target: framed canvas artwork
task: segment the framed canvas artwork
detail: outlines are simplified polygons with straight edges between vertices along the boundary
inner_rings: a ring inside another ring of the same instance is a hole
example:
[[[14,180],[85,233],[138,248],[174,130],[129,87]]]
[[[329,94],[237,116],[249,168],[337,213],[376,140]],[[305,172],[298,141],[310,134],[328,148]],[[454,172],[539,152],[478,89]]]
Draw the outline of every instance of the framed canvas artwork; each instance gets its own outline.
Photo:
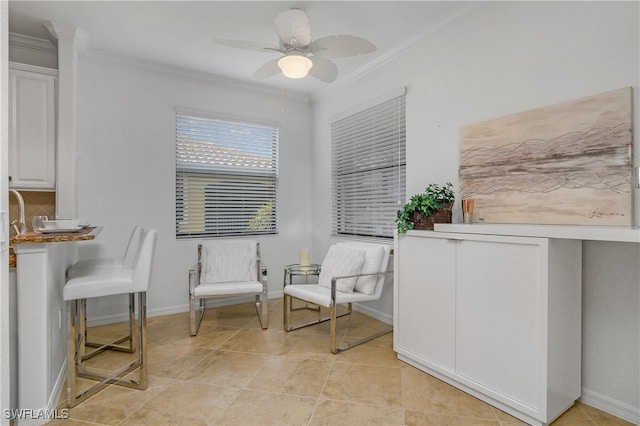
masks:
[[[459,176],[461,198],[475,200],[474,219],[482,218],[488,223],[558,224],[631,226],[632,222],[632,135],[631,88],[629,87],[461,127]]]

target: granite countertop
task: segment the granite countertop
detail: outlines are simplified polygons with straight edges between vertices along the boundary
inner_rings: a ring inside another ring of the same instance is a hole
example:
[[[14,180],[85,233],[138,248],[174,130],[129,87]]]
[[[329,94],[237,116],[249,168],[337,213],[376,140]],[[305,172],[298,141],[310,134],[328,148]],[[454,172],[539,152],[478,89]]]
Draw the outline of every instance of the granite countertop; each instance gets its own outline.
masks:
[[[76,232],[60,233],[50,233],[30,232],[20,235],[16,235],[10,239],[10,245],[36,243],[61,242],[67,242],[89,240],[94,239],[98,232],[93,232],[100,227],[88,227]]]
[[[97,234],[101,231],[102,227],[88,227],[77,232],[59,233],[49,233],[45,234],[38,232],[30,232],[20,235],[16,235],[10,238],[10,246],[18,244],[50,243],[55,242],[69,242],[78,241],[93,240]],[[12,248],[10,248],[9,257],[9,267],[16,267],[16,256]]]

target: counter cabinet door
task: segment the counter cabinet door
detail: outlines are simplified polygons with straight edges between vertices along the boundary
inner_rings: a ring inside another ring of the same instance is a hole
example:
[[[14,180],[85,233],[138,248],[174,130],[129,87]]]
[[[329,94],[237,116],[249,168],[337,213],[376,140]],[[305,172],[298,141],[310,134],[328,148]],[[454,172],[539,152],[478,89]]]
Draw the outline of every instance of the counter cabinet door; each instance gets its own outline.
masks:
[[[55,190],[55,87],[56,77],[29,71],[11,69],[9,85],[9,165],[10,187],[17,189],[38,190]]]
[[[395,330],[398,350],[410,352],[412,359],[416,356],[422,361],[450,371],[454,371],[455,351],[454,341],[455,323],[455,241],[444,238],[432,238],[401,236],[399,240],[399,261],[396,304],[398,323]]]
[[[545,376],[544,354],[546,350],[543,307],[546,303],[546,280],[542,261],[543,248],[537,244],[466,240],[459,243],[457,249],[456,340],[456,373],[530,407],[539,408],[540,399],[539,393],[541,382]]]

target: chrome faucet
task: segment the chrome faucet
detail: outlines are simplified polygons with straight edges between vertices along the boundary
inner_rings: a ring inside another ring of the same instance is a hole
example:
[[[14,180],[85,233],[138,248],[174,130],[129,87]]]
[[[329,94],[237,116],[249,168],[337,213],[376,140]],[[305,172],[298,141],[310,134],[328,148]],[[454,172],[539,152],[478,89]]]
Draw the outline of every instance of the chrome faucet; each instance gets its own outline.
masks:
[[[17,198],[19,206],[19,219],[11,222],[11,224],[15,230],[16,234],[21,235],[26,233],[27,231],[25,216],[24,200],[21,194],[17,190],[13,189],[9,189],[9,192]]]

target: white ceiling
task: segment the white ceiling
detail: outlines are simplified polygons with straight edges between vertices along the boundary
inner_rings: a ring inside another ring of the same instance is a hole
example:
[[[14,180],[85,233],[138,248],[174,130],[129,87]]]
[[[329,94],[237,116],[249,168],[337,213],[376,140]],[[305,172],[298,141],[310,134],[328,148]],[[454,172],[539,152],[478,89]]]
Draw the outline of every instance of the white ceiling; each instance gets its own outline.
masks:
[[[251,75],[265,62],[277,58],[279,54],[235,49],[216,44],[211,39],[220,38],[244,40],[278,45],[278,37],[272,21],[279,12],[295,7],[305,10],[311,24],[312,39],[338,34],[354,35],[365,38],[377,46],[377,51],[368,55],[334,59],[340,72],[336,84],[392,55],[414,41],[421,38],[469,5],[469,2],[444,1],[188,1],[9,1],[9,31],[38,38],[50,37],[42,23],[49,21],[77,26],[87,33],[90,52],[121,56],[240,80],[251,81],[273,87],[311,94],[323,90],[328,84],[309,77],[301,80],[291,80],[279,75],[262,80],[252,80]]]

